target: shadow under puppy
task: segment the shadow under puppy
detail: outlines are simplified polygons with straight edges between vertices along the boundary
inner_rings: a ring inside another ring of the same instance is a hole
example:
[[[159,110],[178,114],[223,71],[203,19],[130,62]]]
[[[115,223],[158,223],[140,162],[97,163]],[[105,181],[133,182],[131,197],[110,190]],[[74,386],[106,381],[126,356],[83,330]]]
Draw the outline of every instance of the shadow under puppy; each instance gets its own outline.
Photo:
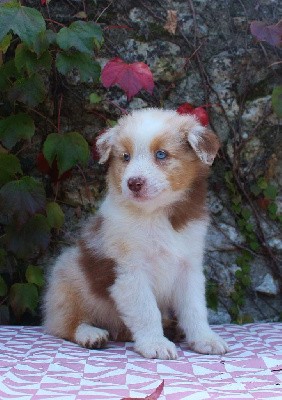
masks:
[[[108,191],[98,213],[87,222],[76,246],[66,249],[57,260],[51,273],[44,300],[44,325],[47,332],[90,348],[99,348],[110,339],[115,340],[130,336],[134,342],[135,351],[148,358],[177,359],[176,345],[164,336],[162,320],[172,310],[177,319],[179,327],[184,333],[189,348],[199,353],[222,354],[228,350],[227,345],[208,325],[205,297],[205,281],[203,271],[204,240],[208,223],[208,215],[206,207],[206,180],[209,169],[219,148],[219,143],[215,134],[200,124],[194,116],[180,115],[174,111],[155,109],[144,109],[135,111],[119,120],[118,124],[99,137],[97,145],[101,163],[109,163],[107,178]]]

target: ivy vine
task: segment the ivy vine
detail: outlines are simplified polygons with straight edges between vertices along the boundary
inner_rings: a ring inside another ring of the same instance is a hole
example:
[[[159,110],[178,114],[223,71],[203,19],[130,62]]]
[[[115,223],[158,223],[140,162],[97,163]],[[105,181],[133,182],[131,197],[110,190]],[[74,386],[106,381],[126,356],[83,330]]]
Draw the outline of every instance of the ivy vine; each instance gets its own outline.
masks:
[[[78,74],[81,82],[98,82],[100,78],[101,68],[96,59],[99,50],[103,43],[103,32],[99,25],[90,21],[75,21],[67,27],[57,25],[57,30],[47,28],[43,15],[36,9],[23,6],[17,0],[0,5],[0,186],[0,323],[13,319],[18,320],[27,312],[35,315],[38,306],[41,289],[44,283],[43,270],[35,264],[37,257],[45,251],[50,242],[52,231],[60,229],[64,222],[64,213],[58,202],[48,197],[42,179],[29,176],[28,170],[24,167],[21,152],[26,145],[31,145],[35,135],[39,135],[33,116],[39,106],[53,96],[49,83],[59,75]],[[45,162],[45,168],[57,168],[56,181],[77,165],[86,166],[90,157],[89,145],[80,132],[61,132],[59,117],[58,126],[43,139],[42,151],[38,156],[42,166]],[[8,312],[12,309],[12,317]]]

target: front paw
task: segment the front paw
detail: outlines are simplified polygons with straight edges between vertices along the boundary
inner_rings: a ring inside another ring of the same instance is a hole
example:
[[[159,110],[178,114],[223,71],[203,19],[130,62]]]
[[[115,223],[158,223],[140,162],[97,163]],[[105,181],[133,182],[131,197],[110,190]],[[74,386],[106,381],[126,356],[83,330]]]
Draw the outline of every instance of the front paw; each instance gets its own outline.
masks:
[[[75,336],[74,338],[76,343],[83,347],[90,348],[90,349],[99,348],[105,347],[109,339],[109,332],[103,329],[97,328],[86,323],[81,323],[77,328],[75,332]]]
[[[211,332],[199,334],[194,340],[188,340],[188,346],[194,351],[203,354],[220,355],[224,354],[229,350],[227,345],[225,341],[218,335],[212,331],[209,331]]]
[[[177,353],[175,344],[170,341],[164,337],[163,337],[153,339],[151,338],[144,338],[141,340],[136,341],[134,347],[135,351],[144,356],[145,358],[154,359],[174,360],[177,359]]]

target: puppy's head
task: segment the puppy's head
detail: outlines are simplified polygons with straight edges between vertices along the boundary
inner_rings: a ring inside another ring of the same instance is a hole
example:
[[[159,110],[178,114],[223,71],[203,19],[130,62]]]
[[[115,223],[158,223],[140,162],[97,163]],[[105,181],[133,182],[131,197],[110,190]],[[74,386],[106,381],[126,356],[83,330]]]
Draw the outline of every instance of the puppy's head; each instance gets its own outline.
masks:
[[[200,124],[194,116],[186,115],[180,115],[174,111],[155,109],[146,109],[132,112],[132,114],[122,117],[116,126],[103,134],[97,141],[97,147],[100,157],[100,164],[109,161],[108,183],[110,191],[122,196],[123,199],[140,206],[144,207],[154,204],[156,208],[162,205],[168,205],[180,199],[181,197],[199,176],[205,177],[209,167],[213,162],[219,147],[219,142],[215,134]]]

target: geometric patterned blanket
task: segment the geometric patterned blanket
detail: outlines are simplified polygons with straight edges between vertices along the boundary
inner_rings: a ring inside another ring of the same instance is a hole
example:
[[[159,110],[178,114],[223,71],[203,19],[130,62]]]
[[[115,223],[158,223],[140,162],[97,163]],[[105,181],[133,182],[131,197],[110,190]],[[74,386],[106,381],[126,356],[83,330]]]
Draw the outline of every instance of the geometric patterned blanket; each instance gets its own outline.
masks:
[[[184,343],[177,344],[178,360],[169,361],[144,359],[133,351],[132,343],[110,343],[106,349],[98,350],[88,350],[66,341],[45,334],[41,327],[0,326],[0,399],[29,400],[48,400],[52,399],[69,400],[98,400],[132,398],[144,398],[152,393],[164,381],[164,388],[158,400],[192,400],[215,399],[238,400],[261,399],[282,400],[282,323],[257,323],[240,326],[231,324],[212,327],[228,342],[230,352],[222,356],[196,354],[188,350]]]

